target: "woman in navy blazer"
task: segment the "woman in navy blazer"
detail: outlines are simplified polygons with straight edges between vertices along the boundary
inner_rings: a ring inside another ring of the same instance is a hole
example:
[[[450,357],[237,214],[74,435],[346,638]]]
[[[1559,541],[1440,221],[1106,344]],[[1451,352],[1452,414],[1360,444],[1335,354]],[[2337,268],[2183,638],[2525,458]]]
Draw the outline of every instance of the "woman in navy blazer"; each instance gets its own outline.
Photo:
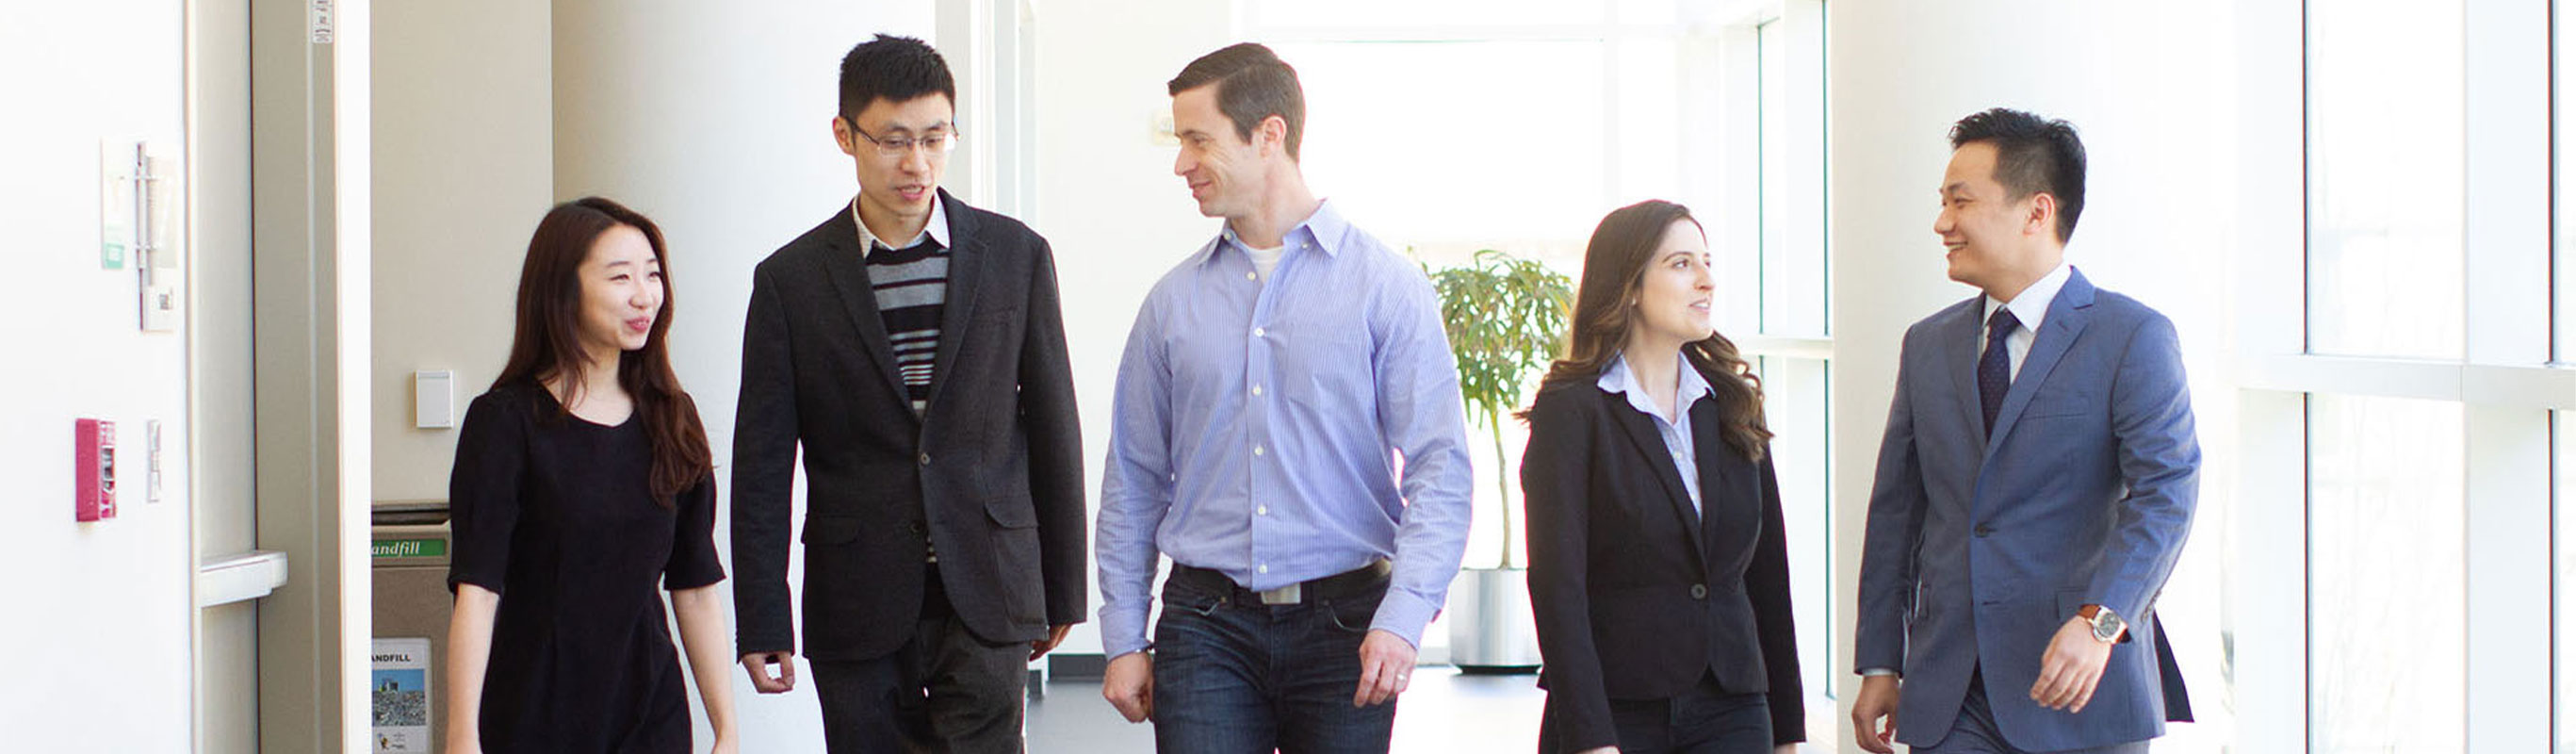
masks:
[[[1565,357],[1553,363],[1532,406],[1522,414],[1531,432],[1521,471],[1528,509],[1531,594],[1544,661],[1541,683],[1548,691],[1539,747],[1542,752],[1636,752],[1787,753],[1804,739],[1803,702],[1792,617],[1782,510],[1767,445],[1759,380],[1710,321],[1713,286],[1705,233],[1684,206],[1649,200],[1614,211],[1601,222],[1589,242]]]

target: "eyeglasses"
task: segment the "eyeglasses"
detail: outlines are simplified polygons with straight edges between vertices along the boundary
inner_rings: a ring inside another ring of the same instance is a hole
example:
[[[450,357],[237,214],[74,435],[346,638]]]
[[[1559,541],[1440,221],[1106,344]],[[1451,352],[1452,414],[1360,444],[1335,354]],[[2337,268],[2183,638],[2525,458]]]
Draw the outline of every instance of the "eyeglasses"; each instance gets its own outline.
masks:
[[[927,156],[943,156],[957,147],[961,136],[955,132],[943,131],[934,131],[918,137],[877,138],[864,132],[853,123],[849,123],[849,129],[854,134],[875,146],[879,156],[891,159],[906,156],[918,145]]]

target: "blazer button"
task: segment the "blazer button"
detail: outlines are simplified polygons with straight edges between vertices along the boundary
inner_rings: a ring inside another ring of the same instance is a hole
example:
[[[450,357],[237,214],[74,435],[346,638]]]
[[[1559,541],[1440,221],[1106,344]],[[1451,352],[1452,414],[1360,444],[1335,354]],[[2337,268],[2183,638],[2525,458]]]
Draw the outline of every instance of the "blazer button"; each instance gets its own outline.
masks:
[[[907,529],[912,533],[917,534],[921,534],[925,532],[925,527],[923,522],[918,520],[907,521]]]
[[[1704,584],[1693,584],[1690,590],[1691,597],[1696,600],[1705,600],[1707,593],[1707,589]]]
[[[926,467],[930,465],[931,461],[930,456],[925,452],[918,455],[918,463],[922,466]]]

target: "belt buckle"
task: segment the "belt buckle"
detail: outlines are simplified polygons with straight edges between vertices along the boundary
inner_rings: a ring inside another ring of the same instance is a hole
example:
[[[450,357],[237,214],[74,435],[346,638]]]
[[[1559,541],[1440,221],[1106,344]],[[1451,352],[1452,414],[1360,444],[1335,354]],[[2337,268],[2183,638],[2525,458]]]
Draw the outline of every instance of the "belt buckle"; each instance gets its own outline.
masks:
[[[1261,602],[1266,605],[1299,604],[1302,600],[1302,582],[1275,589],[1259,592]]]

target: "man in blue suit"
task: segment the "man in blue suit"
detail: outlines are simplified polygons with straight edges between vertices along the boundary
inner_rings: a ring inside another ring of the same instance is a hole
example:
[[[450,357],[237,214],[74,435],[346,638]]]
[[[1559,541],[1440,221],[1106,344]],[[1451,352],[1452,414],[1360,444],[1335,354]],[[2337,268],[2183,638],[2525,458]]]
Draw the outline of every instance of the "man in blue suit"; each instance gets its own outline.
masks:
[[[2000,107],[1963,118],[1949,132],[1954,151],[1939,192],[1943,205],[1934,228],[1948,249],[1948,276],[1983,292],[1912,325],[1904,338],[1899,375],[1871,498],[1858,598],[1856,667],[1866,676],[1852,714],[1862,748],[1885,754],[1901,741],[1920,754],[2056,752],[2143,754],[2168,720],[2189,720],[2188,704],[2152,610],[2185,542],[2195,503],[2199,454],[2175,328],[2165,317],[2131,298],[2096,288],[2063,257],[2083,204],[2086,155],[2072,125]]]

